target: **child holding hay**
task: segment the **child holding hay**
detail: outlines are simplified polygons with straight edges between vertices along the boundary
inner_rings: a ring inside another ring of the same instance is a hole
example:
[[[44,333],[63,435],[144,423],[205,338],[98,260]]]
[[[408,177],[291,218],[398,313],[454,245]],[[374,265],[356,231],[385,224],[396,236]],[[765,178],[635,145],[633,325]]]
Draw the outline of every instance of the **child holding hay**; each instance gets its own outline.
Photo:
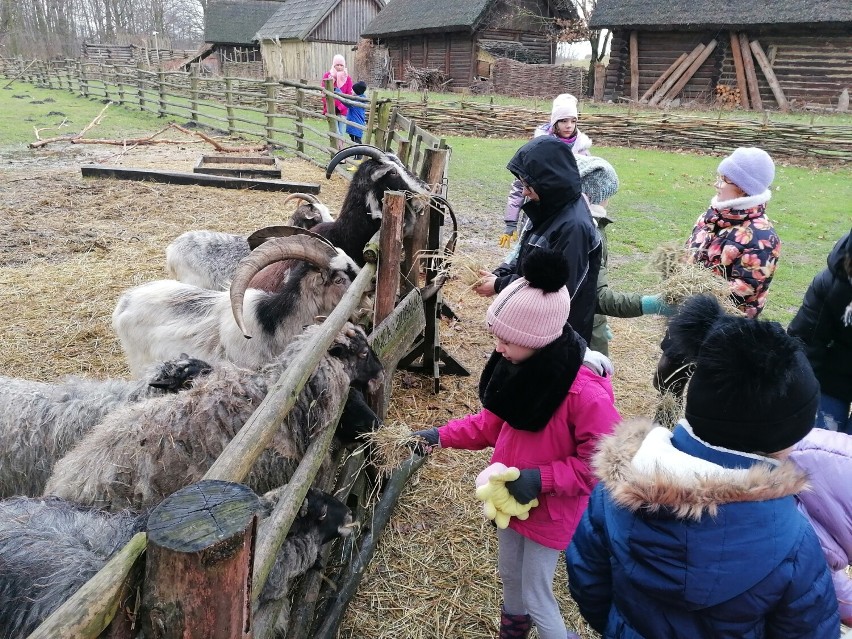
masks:
[[[519,477],[504,486],[519,505],[539,500],[526,519],[512,517],[505,529],[497,528],[499,547],[498,565],[504,595],[499,637],[526,637],[534,622],[540,639],[566,639],[566,628],[551,588],[559,553],[568,545],[595,482],[588,463],[600,436],[610,432],[621,417],[615,409],[611,382],[583,364],[587,346],[566,323],[572,302],[564,285],[568,263],[557,251],[541,250],[531,253],[524,262],[524,275],[504,288],[487,310],[486,321],[497,344],[480,378],[479,393],[483,408],[479,413],[449,421],[445,426],[414,432],[427,450],[437,447],[479,450],[493,446],[492,463],[520,469]]]

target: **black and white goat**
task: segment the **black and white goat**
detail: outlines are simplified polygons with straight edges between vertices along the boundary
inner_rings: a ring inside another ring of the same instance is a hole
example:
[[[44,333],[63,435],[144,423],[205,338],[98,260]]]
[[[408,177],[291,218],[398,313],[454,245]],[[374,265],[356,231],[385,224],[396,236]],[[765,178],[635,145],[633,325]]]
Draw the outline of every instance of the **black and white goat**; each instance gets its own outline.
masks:
[[[97,379],[74,377],[49,383],[17,378],[0,377],[0,498],[21,495],[37,496],[41,494],[55,462],[69,451],[75,443],[112,411],[124,406],[189,388],[196,379],[211,371],[207,363],[182,354],[178,359],[162,362],[148,369],[141,380]]]
[[[138,532],[145,530],[149,513],[126,511],[115,513],[81,506],[55,497],[39,499],[19,497],[0,502],[0,635],[3,639],[29,636],[40,624],[104,566],[106,562]],[[352,530],[352,517],[349,508],[335,497],[311,487],[282,545],[260,598],[260,609],[286,596],[293,578],[305,572],[317,563],[322,545],[336,538],[348,536]],[[261,499],[260,517],[268,516],[278,499],[279,491],[273,491]]]
[[[227,444],[242,427],[296,356],[309,346],[311,338],[321,327],[315,324],[296,337],[284,352],[270,364],[259,370],[249,370],[224,362],[214,365],[206,376],[185,392],[136,404],[110,414],[57,463],[45,489],[45,494],[55,495],[79,503],[116,510],[152,506],[182,487],[200,479]],[[383,380],[382,365],[368,344],[364,330],[347,323],[339,333],[298,396],[294,405],[245,482],[257,492],[262,493],[288,482],[314,435],[329,426],[336,406],[348,396],[350,385],[374,391]],[[363,433],[343,433],[339,428],[335,433],[338,438],[354,438]],[[358,422],[371,429],[376,420],[361,416]],[[329,454],[324,467],[326,473],[332,461]]]
[[[270,240],[261,245],[239,263],[229,292],[205,289],[171,280],[154,281],[131,289],[121,296],[112,317],[114,329],[120,340],[132,373],[137,377],[151,363],[181,352],[189,352],[210,363],[229,361],[241,366],[256,369],[272,361],[305,326],[315,323],[317,317],[329,315],[341,299],[360,269],[349,257],[329,244],[312,237],[295,236]],[[286,279],[274,292],[248,287],[253,276],[267,266],[282,260],[293,261]]]
[[[239,235],[207,230],[194,230],[181,234],[166,247],[166,270],[169,277],[184,283],[213,290],[226,290],[229,286],[239,261],[245,257],[265,238],[276,235],[275,230],[282,228],[273,226],[258,230],[247,237]],[[292,200],[302,201],[291,216],[290,225],[298,228],[309,229],[322,222],[333,222],[328,208],[313,195],[302,193],[290,193],[282,203],[282,207]]]

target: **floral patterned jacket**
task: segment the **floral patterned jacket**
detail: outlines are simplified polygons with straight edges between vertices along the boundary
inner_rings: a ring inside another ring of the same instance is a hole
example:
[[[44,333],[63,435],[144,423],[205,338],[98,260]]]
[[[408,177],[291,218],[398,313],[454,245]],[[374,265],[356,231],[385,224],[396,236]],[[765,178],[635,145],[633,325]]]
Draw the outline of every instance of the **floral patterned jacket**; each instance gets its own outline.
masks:
[[[687,243],[687,248],[691,251],[694,262],[714,270],[717,274],[726,278],[730,284],[732,297],[738,307],[750,318],[757,317],[764,307],[769,286],[776,268],[781,248],[781,242],[765,212],[765,205],[769,198],[769,191],[763,194],[719,202],[714,197],[706,213],[699,217]]]

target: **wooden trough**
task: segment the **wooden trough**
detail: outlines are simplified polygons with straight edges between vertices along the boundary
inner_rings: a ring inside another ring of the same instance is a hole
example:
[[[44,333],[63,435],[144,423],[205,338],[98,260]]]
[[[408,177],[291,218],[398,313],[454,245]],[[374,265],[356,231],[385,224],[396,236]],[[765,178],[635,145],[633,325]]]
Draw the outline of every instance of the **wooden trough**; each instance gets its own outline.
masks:
[[[277,158],[269,156],[251,156],[235,157],[231,155],[202,155],[193,169],[194,173],[253,179],[282,179],[282,172]]]

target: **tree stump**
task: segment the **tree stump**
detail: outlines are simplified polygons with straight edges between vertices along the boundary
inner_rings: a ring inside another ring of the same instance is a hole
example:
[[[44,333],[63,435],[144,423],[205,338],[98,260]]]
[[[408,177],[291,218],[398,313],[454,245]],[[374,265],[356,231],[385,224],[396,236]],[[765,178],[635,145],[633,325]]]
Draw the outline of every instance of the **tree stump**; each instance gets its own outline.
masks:
[[[150,639],[249,639],[252,633],[251,604],[251,582],[253,550],[260,500],[247,486],[216,480],[205,480],[187,487],[173,494],[153,510],[149,518],[148,545],[146,571],[140,615],[142,634]]]

